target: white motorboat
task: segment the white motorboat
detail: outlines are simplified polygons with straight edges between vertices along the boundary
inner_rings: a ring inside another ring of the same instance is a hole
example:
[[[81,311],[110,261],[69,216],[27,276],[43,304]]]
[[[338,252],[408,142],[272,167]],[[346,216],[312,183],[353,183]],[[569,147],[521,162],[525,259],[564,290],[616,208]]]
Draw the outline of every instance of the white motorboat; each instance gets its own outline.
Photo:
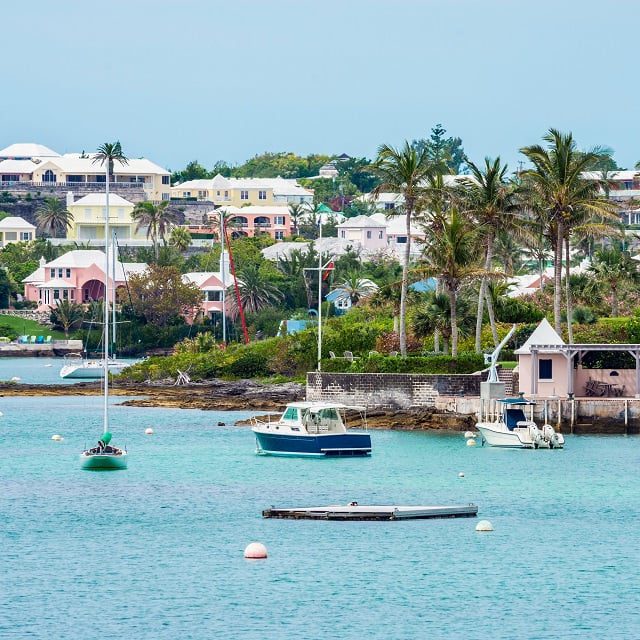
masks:
[[[105,368],[103,359],[89,359],[85,358],[80,354],[70,354],[64,357],[63,365],[60,371],[60,377],[64,379],[100,379],[104,377]],[[110,374],[118,374],[131,363],[108,358],[108,370]]]
[[[484,441],[491,446],[514,448],[529,448],[533,449],[542,448],[564,448],[564,438],[562,434],[555,431],[551,425],[546,424],[540,429],[531,417],[527,418],[524,411],[526,407],[536,405],[522,396],[517,398],[507,398],[496,401],[499,408],[497,414],[493,420],[481,420],[475,425],[481,434]]]

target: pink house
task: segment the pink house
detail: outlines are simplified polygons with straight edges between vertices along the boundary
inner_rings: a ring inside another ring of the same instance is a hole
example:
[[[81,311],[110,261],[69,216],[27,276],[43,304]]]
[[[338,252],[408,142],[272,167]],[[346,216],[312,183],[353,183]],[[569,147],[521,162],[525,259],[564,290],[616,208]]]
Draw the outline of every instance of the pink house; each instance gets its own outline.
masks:
[[[38,269],[23,280],[25,299],[38,303],[38,310],[45,311],[56,306],[61,299],[79,303],[86,303],[104,298],[105,268],[105,254],[98,250],[73,250],[48,263],[42,258]],[[124,286],[126,278],[131,274],[145,272],[147,265],[143,263],[122,263],[117,261],[115,267],[115,288]],[[111,278],[108,286],[112,286]]]
[[[291,217],[287,206],[250,205],[242,207],[229,206],[221,207],[228,217],[229,234],[233,237],[247,236],[251,237],[262,234],[267,234],[276,240],[281,240],[291,235]]]
[[[222,307],[224,292],[232,283],[232,278],[227,268],[225,280],[227,286],[223,286],[222,276],[220,272],[193,272],[184,274],[183,278],[185,282],[195,284],[203,293],[203,298],[201,304],[201,309],[205,315],[212,319],[218,314],[222,314]]]

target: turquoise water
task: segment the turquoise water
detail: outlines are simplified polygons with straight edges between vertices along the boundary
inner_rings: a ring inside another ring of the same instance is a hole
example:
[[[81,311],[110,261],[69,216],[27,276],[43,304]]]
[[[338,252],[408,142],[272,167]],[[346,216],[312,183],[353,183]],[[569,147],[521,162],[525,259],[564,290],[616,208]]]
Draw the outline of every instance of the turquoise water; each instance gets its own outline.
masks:
[[[115,473],[80,472],[76,454],[99,433],[99,400],[84,398],[4,398],[0,400],[0,598],[0,638],[262,639],[569,638],[635,638],[640,634],[636,604],[640,595],[639,496],[637,485],[640,438],[568,437],[565,451],[516,451],[466,447],[461,435],[373,432],[374,455],[369,459],[312,460],[257,457],[249,429],[213,426],[247,414],[115,407],[113,415],[114,442],[130,448],[129,470]],[[494,533],[477,534],[474,519],[376,523],[356,523],[262,520],[264,507],[325,504],[352,500],[375,503],[478,503],[481,517],[492,520]],[[245,561],[241,554],[248,541],[261,540],[271,553],[267,561]],[[65,436],[62,444],[50,441],[53,432]],[[154,426],[155,436],[143,436],[146,426]]]
[[[73,379],[64,379],[60,378],[59,374],[64,362],[64,358],[44,357],[31,358],[23,357],[8,358],[2,357],[0,360],[0,381],[7,381],[14,377],[19,377],[21,383],[38,384],[72,384],[80,382],[86,382],[89,380]],[[132,363],[136,361],[135,359],[121,359],[121,360]]]

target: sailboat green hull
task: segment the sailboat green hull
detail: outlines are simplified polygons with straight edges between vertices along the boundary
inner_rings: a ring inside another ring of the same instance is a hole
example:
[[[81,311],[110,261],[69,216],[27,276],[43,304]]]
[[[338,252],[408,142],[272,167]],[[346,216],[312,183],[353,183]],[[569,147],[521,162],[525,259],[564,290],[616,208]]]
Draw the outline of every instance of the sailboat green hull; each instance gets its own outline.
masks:
[[[127,468],[127,454],[125,453],[117,455],[113,454],[89,454],[83,453],[80,456],[82,470],[108,471],[111,470],[121,470]]]

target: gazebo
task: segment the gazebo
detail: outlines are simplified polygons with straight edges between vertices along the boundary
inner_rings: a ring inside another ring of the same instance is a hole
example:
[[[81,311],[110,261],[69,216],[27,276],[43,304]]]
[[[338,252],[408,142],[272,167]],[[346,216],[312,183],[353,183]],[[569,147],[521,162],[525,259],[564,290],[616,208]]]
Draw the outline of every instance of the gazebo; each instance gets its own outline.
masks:
[[[545,318],[531,336],[515,353],[518,357],[519,383],[519,390],[536,397],[561,397],[574,398],[578,389],[578,395],[627,397],[640,397],[640,344],[566,344]],[[629,353],[635,360],[635,369],[590,369],[576,366],[576,355],[580,362],[586,353],[603,351]]]

